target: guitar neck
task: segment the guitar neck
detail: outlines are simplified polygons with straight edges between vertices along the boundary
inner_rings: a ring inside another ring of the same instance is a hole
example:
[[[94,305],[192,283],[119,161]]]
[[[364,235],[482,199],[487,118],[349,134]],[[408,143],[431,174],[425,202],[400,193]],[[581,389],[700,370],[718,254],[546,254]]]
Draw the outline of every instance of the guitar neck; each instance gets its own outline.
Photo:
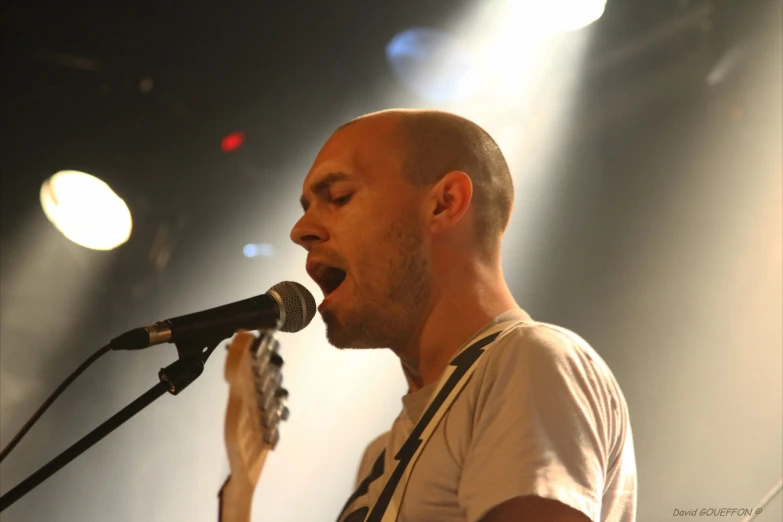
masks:
[[[265,448],[256,463],[256,467],[251,474],[256,478],[256,482],[251,482],[244,473],[237,476],[230,475],[219,492],[219,522],[251,522],[252,502],[257,482],[269,451]]]
[[[252,497],[254,489],[252,485],[242,481],[233,479],[230,475],[219,492],[219,522],[250,522],[252,507]]]

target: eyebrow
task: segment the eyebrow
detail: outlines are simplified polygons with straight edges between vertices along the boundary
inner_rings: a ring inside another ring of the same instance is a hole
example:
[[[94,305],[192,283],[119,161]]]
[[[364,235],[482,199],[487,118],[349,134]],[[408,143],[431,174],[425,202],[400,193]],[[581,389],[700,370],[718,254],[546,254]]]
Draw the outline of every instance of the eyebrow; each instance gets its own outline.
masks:
[[[352,178],[349,174],[342,172],[333,172],[327,174],[317,182],[311,185],[310,190],[313,194],[320,195],[329,190],[335,183]],[[300,203],[302,207],[303,211],[307,211],[310,205],[309,201],[303,194],[300,198]]]

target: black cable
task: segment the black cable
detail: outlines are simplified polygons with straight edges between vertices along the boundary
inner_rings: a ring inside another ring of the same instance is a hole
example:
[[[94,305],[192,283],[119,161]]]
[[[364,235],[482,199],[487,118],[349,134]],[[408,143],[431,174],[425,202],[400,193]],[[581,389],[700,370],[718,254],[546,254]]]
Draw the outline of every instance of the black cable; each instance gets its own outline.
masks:
[[[9,454],[42,415],[68,386],[83,372],[93,363],[103,355],[114,347],[110,344],[103,347],[91,356],[69,376],[60,385],[39,408],[9,443],[0,453],[0,463]]]

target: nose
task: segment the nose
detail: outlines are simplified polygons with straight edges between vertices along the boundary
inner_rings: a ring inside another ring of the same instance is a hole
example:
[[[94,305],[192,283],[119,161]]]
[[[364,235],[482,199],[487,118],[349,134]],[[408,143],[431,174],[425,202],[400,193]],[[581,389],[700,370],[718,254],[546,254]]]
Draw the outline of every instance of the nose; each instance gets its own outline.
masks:
[[[291,240],[309,252],[314,244],[326,241],[328,235],[325,229],[307,216],[306,214],[295,224],[291,231],[290,236]]]

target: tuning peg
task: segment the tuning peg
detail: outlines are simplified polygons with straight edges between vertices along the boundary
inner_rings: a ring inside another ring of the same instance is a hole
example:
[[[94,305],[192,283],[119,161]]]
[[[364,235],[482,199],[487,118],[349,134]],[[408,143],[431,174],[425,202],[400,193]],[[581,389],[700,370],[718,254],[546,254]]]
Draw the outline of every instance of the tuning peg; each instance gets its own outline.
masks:
[[[282,366],[284,362],[282,357],[277,353],[272,353],[270,356],[269,360],[269,364],[274,366],[278,368],[282,367]]]
[[[268,412],[274,410],[277,405],[277,399],[273,396],[269,396],[259,397],[259,405],[260,409],[264,412]]]
[[[282,375],[277,371],[270,371],[264,379],[262,380],[263,384],[263,392],[264,396],[273,396],[273,390],[277,389],[280,385],[282,381]]]
[[[284,421],[288,420],[290,412],[285,403],[287,399],[289,394],[287,389],[280,387],[275,393],[275,398],[276,398],[278,407],[277,407],[279,415],[281,420]]]
[[[272,450],[274,450],[279,440],[279,432],[276,426],[272,427],[265,431],[264,437],[264,441],[270,446]]]
[[[279,423],[280,417],[279,413],[277,409],[270,409],[265,411],[261,417],[261,421],[262,425],[268,428],[272,427],[276,427]]]
[[[262,361],[266,364],[270,354],[278,351],[279,347],[279,343],[272,335],[267,332],[261,333],[261,335],[251,348],[251,354],[252,358],[255,362]]]

